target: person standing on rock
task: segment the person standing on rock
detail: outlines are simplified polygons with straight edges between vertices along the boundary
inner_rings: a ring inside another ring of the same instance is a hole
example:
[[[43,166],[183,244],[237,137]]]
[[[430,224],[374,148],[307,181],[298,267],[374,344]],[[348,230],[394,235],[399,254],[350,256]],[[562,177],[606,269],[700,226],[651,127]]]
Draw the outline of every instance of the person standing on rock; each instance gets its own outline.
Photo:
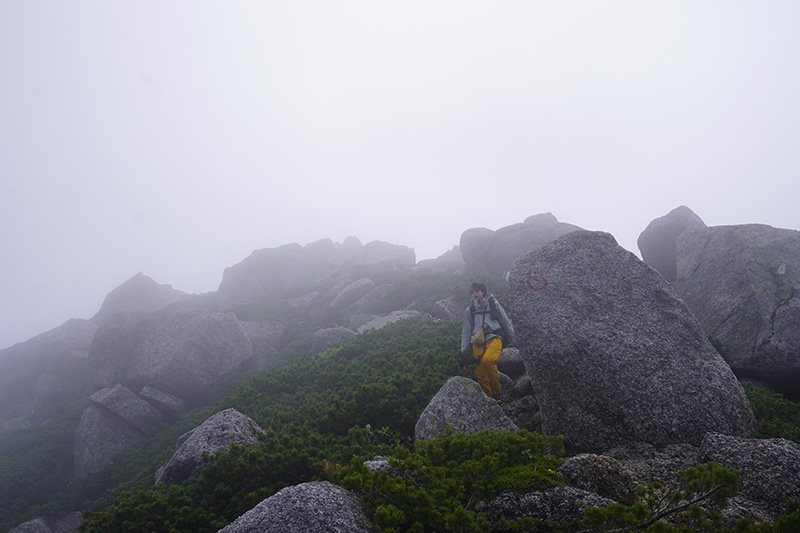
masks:
[[[478,361],[475,374],[486,395],[499,400],[501,389],[498,376],[497,364],[503,348],[503,337],[515,343],[515,335],[513,327],[504,309],[492,294],[488,294],[486,285],[477,281],[472,283],[470,291],[473,299],[471,304],[465,311],[462,327],[462,333],[461,352],[465,351],[471,344],[473,355]]]

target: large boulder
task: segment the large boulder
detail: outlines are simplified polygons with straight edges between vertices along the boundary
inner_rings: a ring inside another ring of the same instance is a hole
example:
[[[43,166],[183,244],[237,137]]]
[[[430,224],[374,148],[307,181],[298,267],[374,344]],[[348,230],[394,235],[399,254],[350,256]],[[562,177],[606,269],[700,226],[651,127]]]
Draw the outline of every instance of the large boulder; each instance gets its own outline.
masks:
[[[126,327],[105,326],[97,332],[89,354],[95,386],[108,387],[120,383],[133,390],[139,390],[147,384],[185,400],[201,400],[207,398],[210,389],[222,378],[245,367],[252,366],[254,351],[252,342],[233,313],[195,313],[146,319]]]
[[[678,237],[686,228],[691,227],[706,228],[706,223],[686,206],[680,206],[671,211],[666,215],[653,220],[640,235],[637,242],[642,258],[645,262],[664,276],[667,281],[675,281],[677,274],[676,242]]]
[[[89,349],[98,326],[88,320],[70,319],[62,325],[34,337],[25,342],[16,344],[0,351],[0,430],[10,418],[17,418],[16,426],[26,425],[30,422],[41,422],[74,400],[85,396],[90,392],[88,374],[89,363],[88,358]],[[23,408],[35,401],[37,405],[36,409]]]
[[[153,436],[156,425],[165,421],[164,415],[147,401],[120,384],[112,388],[107,388],[97,392],[90,397],[90,401],[107,410],[122,419],[146,436]]]
[[[541,410],[543,432],[553,435],[564,435],[566,445],[590,451],[629,441],[641,441],[657,445],[676,443],[699,443],[708,431],[740,436],[754,436],[755,420],[745,393],[726,363],[709,342],[702,328],[663,277],[617,243],[609,233],[583,231],[570,233],[518,258],[509,278],[509,300],[518,340]]]
[[[456,432],[472,434],[486,430],[515,432],[519,429],[503,412],[502,408],[493,400],[486,395],[478,383],[466,377],[455,376],[449,379],[441,388],[422,412],[415,426],[415,440],[428,440],[439,437],[448,425]]]
[[[192,431],[190,436],[186,439],[172,456],[167,464],[156,472],[156,483],[163,483],[169,485],[178,484],[190,478],[198,476],[206,466],[203,460],[203,453],[213,454],[220,452],[227,452],[232,444],[246,447],[258,442],[258,433],[263,430],[255,421],[233,408],[229,408],[213,415]]]
[[[91,403],[84,411],[75,433],[74,442],[74,468],[76,477],[82,477],[89,473],[97,472],[109,465],[116,454],[148,436],[152,436],[158,424],[168,419],[165,415],[143,398],[118,383],[115,387],[101,390],[92,395],[89,399]]]
[[[268,498],[221,530],[220,533],[350,533],[375,532],[379,530],[371,521],[360,498],[354,493],[326,481],[313,481],[285,488]]]
[[[780,391],[794,398],[800,398],[800,273],[800,232],[754,224],[703,228],[690,227],[680,235],[677,241],[678,267],[677,279],[673,286],[703,326],[704,333],[718,342],[725,359],[739,376],[767,381]]]
[[[114,455],[128,448],[135,443],[145,438],[143,433],[127,422],[107,409],[92,402],[83,412],[74,436],[74,455],[73,459],[74,475],[79,478],[83,477],[90,473],[98,472],[110,464]]]
[[[99,311],[90,320],[99,325],[105,325],[112,324],[120,326],[128,325],[158,312],[169,306],[181,303],[189,296],[185,293],[174,289],[169,285],[161,285],[141,272],[111,291],[106,297]]]
[[[504,279],[517,257],[546,243],[566,233],[582,229],[573,225],[559,222],[550,212],[529,217],[524,222],[501,228],[495,231],[484,228],[474,228],[466,230],[462,235],[460,241],[460,248],[465,265],[465,274],[472,276],[487,276],[499,279]]]

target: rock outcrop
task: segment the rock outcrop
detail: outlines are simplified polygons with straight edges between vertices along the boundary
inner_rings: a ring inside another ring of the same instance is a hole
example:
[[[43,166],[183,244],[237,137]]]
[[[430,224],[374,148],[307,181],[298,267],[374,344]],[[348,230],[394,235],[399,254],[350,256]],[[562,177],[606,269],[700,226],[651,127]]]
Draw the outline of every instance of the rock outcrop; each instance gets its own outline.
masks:
[[[642,441],[657,445],[676,443],[699,443],[707,432],[753,437],[756,423],[746,395],[727,364],[711,345],[701,327],[664,278],[622,247],[607,233],[582,231],[570,233],[518,258],[510,274],[509,291],[510,313],[518,332],[517,337],[540,406],[543,431],[550,435],[564,435],[566,444],[576,449],[600,449],[629,441]]]
[[[430,440],[440,435],[448,425],[456,432],[471,434],[478,433],[484,430],[500,431],[505,430],[515,432],[518,428],[503,412],[502,408],[493,400],[486,396],[478,383],[465,377],[456,376],[449,379],[436,394],[421,414],[415,426],[415,440]]]
[[[727,362],[740,377],[767,381],[780,391],[794,398],[800,398],[800,291],[800,232],[754,224],[703,228],[692,227],[683,232],[677,239],[677,278],[673,285],[675,289],[701,323],[705,334],[717,342]]]
[[[359,496],[327,481],[305,483],[285,488],[268,498],[221,530],[220,533],[363,533],[380,531],[369,518]]]
[[[161,285],[141,272],[111,291],[106,297],[99,311],[90,320],[99,325],[110,325],[125,326],[147,317],[151,316],[169,306],[181,303],[188,298],[188,294],[174,289],[169,285]]]
[[[308,244],[304,247],[296,243],[275,248],[258,250],[239,263],[225,269],[218,292],[221,309],[228,309],[259,299],[278,296],[292,289],[313,284],[332,277],[342,269],[367,266],[380,266],[386,268],[409,269],[415,265],[415,254],[412,248],[376,241],[363,245],[354,237],[350,237],[343,243],[339,244],[327,239]]]
[[[163,483],[169,485],[178,484],[192,477],[198,476],[206,466],[201,455],[205,452],[211,454],[228,451],[232,443],[245,447],[253,444],[258,441],[257,434],[263,430],[254,420],[232,408],[214,414],[192,431],[190,436],[184,441],[165,466],[156,473],[156,483]]]
[[[637,242],[642,258],[645,262],[664,276],[667,281],[675,281],[677,276],[677,266],[676,245],[678,236],[688,227],[706,228],[706,223],[686,206],[680,206],[671,211],[666,215],[653,220],[640,235]]]
[[[356,336],[358,332],[356,332],[344,327],[337,327],[333,328],[327,328],[319,330],[314,334],[312,342],[311,353],[316,354],[323,352],[331,346],[345,338]]]
[[[501,228],[495,231],[484,228],[474,228],[466,230],[462,235],[460,241],[460,248],[465,265],[465,274],[473,276],[487,276],[499,279],[504,279],[517,257],[567,233],[581,229],[573,225],[559,222],[550,212],[529,217],[524,222]]]
[[[62,325],[23,342],[0,351],[0,430],[27,426],[31,423],[42,422],[76,399],[84,397],[90,392],[88,374],[88,352],[98,325],[87,320],[70,319]]]
[[[254,354],[253,344],[240,323],[233,313],[195,313],[146,319],[126,327],[105,326],[97,332],[89,356],[92,368],[92,377],[96,386],[107,387],[120,383],[133,390],[139,390],[148,384],[184,400],[190,401],[206,398],[211,388],[222,378],[238,370],[252,366]]]

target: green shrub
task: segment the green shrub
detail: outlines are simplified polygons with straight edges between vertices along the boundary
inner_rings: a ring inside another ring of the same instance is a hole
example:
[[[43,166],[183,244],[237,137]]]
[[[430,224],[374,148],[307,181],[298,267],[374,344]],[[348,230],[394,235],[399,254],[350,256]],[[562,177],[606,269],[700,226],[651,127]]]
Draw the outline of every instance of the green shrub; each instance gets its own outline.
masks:
[[[363,465],[363,458],[355,458],[348,468],[331,473],[332,480],[363,495],[378,527],[386,531],[490,531],[491,527],[485,515],[475,509],[479,502],[488,500],[504,490],[542,490],[563,484],[562,478],[555,470],[562,462],[554,456],[563,454],[563,440],[559,437],[546,437],[523,430],[516,433],[486,431],[472,435],[447,431],[438,438],[418,443],[416,452],[399,446],[388,458],[391,471],[372,472]]]
[[[784,438],[800,444],[800,405],[784,398],[781,394],[772,393],[749,382],[743,382],[744,388],[754,412],[758,425],[757,438]]]
[[[679,472],[680,487],[676,490],[670,489],[657,482],[638,487],[636,503],[629,505],[614,503],[602,508],[590,508],[585,510],[583,522],[576,526],[575,530],[587,530],[597,532],[657,531],[661,532],[684,531],[719,531],[721,527],[721,518],[719,513],[709,509],[722,508],[727,505],[727,500],[738,492],[738,472],[714,463],[706,463]]]

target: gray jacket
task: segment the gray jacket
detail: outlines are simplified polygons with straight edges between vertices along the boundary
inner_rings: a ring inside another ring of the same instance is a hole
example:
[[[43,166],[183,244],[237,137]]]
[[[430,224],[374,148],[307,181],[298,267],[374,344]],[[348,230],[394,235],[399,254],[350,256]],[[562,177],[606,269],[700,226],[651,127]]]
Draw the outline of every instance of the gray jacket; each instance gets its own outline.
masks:
[[[489,299],[494,297],[492,295],[488,295],[484,298],[483,305],[478,304],[477,300],[473,299],[472,303],[476,310],[474,324],[472,319],[471,306],[466,308],[462,325],[462,334],[461,351],[465,351],[469,347],[471,335],[476,332],[485,325],[485,340],[501,336],[501,326],[505,331],[511,342],[516,342],[514,329],[503,307],[497,301],[498,320],[491,319]]]

